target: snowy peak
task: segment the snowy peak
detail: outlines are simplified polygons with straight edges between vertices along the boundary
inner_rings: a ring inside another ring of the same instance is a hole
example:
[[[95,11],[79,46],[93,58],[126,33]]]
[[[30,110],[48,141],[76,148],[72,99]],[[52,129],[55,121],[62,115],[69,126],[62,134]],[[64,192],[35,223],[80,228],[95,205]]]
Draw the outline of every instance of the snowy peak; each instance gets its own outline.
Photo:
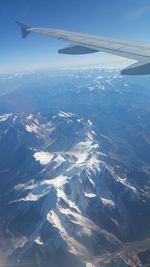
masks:
[[[100,142],[98,142],[94,127],[94,123],[89,119],[86,120],[74,114],[61,111],[47,120],[39,114],[3,115],[3,118],[9,119],[8,128],[8,132],[15,127],[16,143],[19,148],[18,136],[32,158],[31,165],[28,164],[29,172],[22,182],[16,179],[9,192],[8,210],[13,210],[12,224],[14,224],[19,212],[22,217],[20,224],[25,218],[29,218],[34,210],[34,215],[28,226],[23,228],[19,225],[24,233],[26,238],[21,249],[23,255],[35,245],[40,248],[48,249],[51,254],[52,246],[56,246],[58,250],[63,246],[67,252],[64,253],[70,253],[74,257],[80,258],[81,262],[91,264],[96,267],[100,262],[105,263],[106,259],[105,250],[109,253],[118,250],[124,250],[124,246],[121,239],[125,225],[130,223],[125,218],[122,222],[123,214],[127,212],[127,207],[123,201],[123,196],[126,195],[130,201],[137,201],[139,197],[139,193],[137,189],[133,187],[125,177],[120,177],[115,171],[107,162],[107,155],[102,151]],[[38,164],[38,172],[33,172],[33,166]],[[28,228],[34,229],[30,234]],[[50,239],[52,234],[55,239]],[[114,232],[110,231],[114,228]],[[45,234],[47,237],[45,241]]]

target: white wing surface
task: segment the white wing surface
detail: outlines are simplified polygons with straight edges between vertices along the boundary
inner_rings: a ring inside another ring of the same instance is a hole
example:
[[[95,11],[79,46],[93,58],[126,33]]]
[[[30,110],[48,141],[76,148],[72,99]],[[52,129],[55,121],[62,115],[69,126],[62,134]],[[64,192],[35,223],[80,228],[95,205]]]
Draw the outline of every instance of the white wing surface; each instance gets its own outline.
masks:
[[[67,42],[69,45],[59,50],[58,49],[58,53],[65,54],[69,54],[76,55],[92,53],[97,52],[103,52],[110,53],[114,55],[120,56],[131,59],[138,61],[136,63],[131,65],[127,68],[121,71],[122,74],[133,75],[139,75],[150,74],[150,43],[134,41],[116,39],[97,36],[78,33],[49,28],[33,28],[23,24],[19,22],[16,23],[21,27],[22,34],[22,38],[24,38],[31,32],[36,33]]]

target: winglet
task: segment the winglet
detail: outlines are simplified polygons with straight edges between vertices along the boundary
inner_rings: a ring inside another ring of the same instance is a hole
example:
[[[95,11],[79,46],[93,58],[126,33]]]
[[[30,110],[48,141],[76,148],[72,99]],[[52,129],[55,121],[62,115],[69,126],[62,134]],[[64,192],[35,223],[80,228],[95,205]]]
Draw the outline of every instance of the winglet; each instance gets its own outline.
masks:
[[[30,27],[17,21],[16,20],[17,25],[21,28],[22,38],[26,38],[26,36],[31,32],[27,30],[30,28]]]

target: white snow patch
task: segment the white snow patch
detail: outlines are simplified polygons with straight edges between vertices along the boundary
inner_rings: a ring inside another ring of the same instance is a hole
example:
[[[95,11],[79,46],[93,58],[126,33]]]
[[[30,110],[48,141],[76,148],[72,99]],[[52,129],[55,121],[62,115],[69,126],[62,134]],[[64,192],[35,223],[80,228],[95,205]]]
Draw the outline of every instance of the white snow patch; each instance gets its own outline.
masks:
[[[55,164],[54,169],[58,168],[64,161],[65,163],[65,161],[64,157],[60,154],[59,154],[55,157],[57,158],[52,159],[55,161],[56,165]]]
[[[33,240],[39,245],[43,245],[43,243],[40,238],[39,236],[35,238],[37,239]]]
[[[34,183],[26,184],[20,184],[15,187],[16,190],[31,190],[31,191],[26,197],[15,200],[10,202],[10,204],[13,203],[15,203],[23,201],[31,201],[33,202],[38,200],[42,197],[48,194],[52,186],[56,188],[58,192],[59,197],[62,197],[63,193],[63,190],[61,194],[59,190],[60,186],[61,187],[67,182],[68,178],[69,177],[65,176],[61,175],[56,178],[48,180],[45,180],[39,183],[33,184]]]
[[[34,187],[33,189],[26,197],[15,200],[10,202],[11,203],[15,203],[23,201],[30,201],[32,202],[37,201],[42,197],[46,195],[49,191],[50,190],[50,186],[47,185],[43,183],[39,184],[37,183]],[[23,188],[26,189],[28,188]]]
[[[27,117],[27,120],[32,120],[33,118],[33,114],[29,114]]]
[[[24,198],[22,198],[15,200],[9,202],[9,204],[22,202],[23,201],[27,202],[30,201],[32,202],[37,201],[45,194],[41,194],[35,195],[31,193],[28,194],[30,195],[28,195]]]
[[[29,195],[24,198],[20,199],[20,201],[37,201],[44,195],[42,194],[35,195],[31,193],[30,193]]]
[[[15,190],[20,191],[25,189],[26,190],[31,190],[35,188],[36,186],[36,184],[34,184],[34,180],[31,180],[29,183],[21,184],[16,185],[14,188]]]
[[[69,118],[75,115],[73,113],[65,112],[62,111],[57,114],[61,117]]]
[[[14,116],[13,121],[14,123],[16,121],[17,117],[18,116]]]
[[[84,192],[84,195],[89,198],[92,198],[97,196],[93,193],[88,193]]]
[[[66,194],[64,193],[63,189],[59,188],[57,188],[57,194],[59,198],[61,198],[69,205],[70,209],[74,208],[72,209],[76,210],[76,212],[80,213],[80,210],[79,209],[74,202],[67,198]],[[66,209],[62,209],[62,207],[60,207],[61,212],[64,210]]]
[[[32,133],[32,132],[37,134],[39,131],[39,126],[35,125],[37,124],[32,124],[30,125],[26,125],[26,130],[31,133]]]
[[[74,147],[69,153],[70,155],[75,156],[76,159],[74,164],[71,167],[72,170],[75,167],[80,168],[81,171],[81,167],[86,168],[86,171],[89,172],[89,176],[91,175],[90,172],[91,170],[95,172],[98,171],[100,171],[101,162],[99,159],[99,152],[97,152],[97,147],[98,149],[99,145],[93,142],[93,137],[91,133],[90,137],[88,133],[88,138],[74,146]],[[70,170],[69,168],[68,170]]]
[[[93,134],[94,136],[93,131],[89,131],[88,133],[87,131],[87,137],[91,140],[93,140]]]
[[[37,162],[38,161],[39,161],[41,165],[47,165],[49,162],[50,164],[50,162],[53,157],[53,155],[48,152],[40,151],[39,152],[35,152],[34,155],[33,155]]]
[[[88,120],[88,123],[91,127],[93,124],[94,123],[90,120]]]
[[[12,116],[12,113],[8,113],[10,114],[5,114],[0,116],[0,122],[4,122],[5,121],[10,117]]]
[[[94,155],[92,155],[92,156],[87,162],[87,167],[88,167],[93,170],[96,171],[96,170],[100,171],[100,169],[101,161],[97,159],[98,158]]]
[[[86,263],[86,267],[97,267],[91,263]]]
[[[134,192],[136,193],[137,191],[138,190],[127,182],[127,178],[123,178],[118,175],[117,174],[116,180],[121,183],[123,184]]]
[[[92,230],[88,228],[84,227],[79,231],[78,231],[77,235],[81,237],[85,235],[87,236],[91,236],[92,234]]]
[[[48,213],[47,218],[48,221],[53,224],[53,226],[57,228],[61,235],[63,239],[67,242],[69,249],[69,251],[76,255],[83,256],[84,254],[84,257],[90,258],[89,252],[87,250],[82,244],[75,240],[72,236],[68,235],[67,231],[66,230],[62,225],[61,220],[56,212],[52,210]]]
[[[85,153],[75,153],[74,155],[76,156],[77,160],[77,164],[81,164],[85,162],[87,158],[88,155]]]
[[[88,178],[90,182],[93,186],[95,189],[96,184],[95,186],[95,180],[94,182],[92,178],[91,180],[91,174]]]
[[[92,145],[92,141],[90,140],[86,140],[84,141],[83,141],[77,144],[75,148],[76,150],[80,151],[84,151],[88,149],[90,149],[90,148]]]
[[[135,193],[137,193],[137,189],[131,185],[128,183],[130,182],[128,182],[126,177],[120,177],[119,175],[115,175],[117,174],[115,173],[113,168],[109,166],[109,170],[113,176],[114,178],[115,176],[116,181],[124,185]]]
[[[61,224],[61,222],[59,218],[56,213],[52,210],[53,211],[50,211],[47,215],[47,220],[53,224],[59,231],[64,239],[67,239],[68,235],[67,233]]]
[[[64,185],[68,179],[68,177],[66,176],[61,175],[56,178],[48,180],[45,180],[40,184],[45,185],[43,184],[48,185],[52,185],[57,188],[58,187],[60,187]]]
[[[115,205],[115,204],[112,200],[104,198],[101,198],[101,200],[104,205],[108,205],[114,207]]]

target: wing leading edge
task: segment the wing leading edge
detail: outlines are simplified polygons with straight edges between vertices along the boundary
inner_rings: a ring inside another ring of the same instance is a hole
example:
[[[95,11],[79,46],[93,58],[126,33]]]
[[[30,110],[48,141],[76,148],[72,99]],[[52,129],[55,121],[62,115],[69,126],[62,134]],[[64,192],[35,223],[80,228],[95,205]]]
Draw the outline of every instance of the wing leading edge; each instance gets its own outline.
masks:
[[[139,75],[150,74],[150,43],[141,42],[124,40],[101,37],[91,35],[83,34],[72,32],[49,28],[33,28],[19,22],[15,22],[20,26],[22,34],[22,38],[26,38],[30,32],[36,33],[67,42],[69,42],[70,45],[57,51],[59,53],[64,54],[68,54],[77,55],[86,54],[98,52],[104,52],[109,53],[138,61],[120,72],[123,74],[130,75]]]

